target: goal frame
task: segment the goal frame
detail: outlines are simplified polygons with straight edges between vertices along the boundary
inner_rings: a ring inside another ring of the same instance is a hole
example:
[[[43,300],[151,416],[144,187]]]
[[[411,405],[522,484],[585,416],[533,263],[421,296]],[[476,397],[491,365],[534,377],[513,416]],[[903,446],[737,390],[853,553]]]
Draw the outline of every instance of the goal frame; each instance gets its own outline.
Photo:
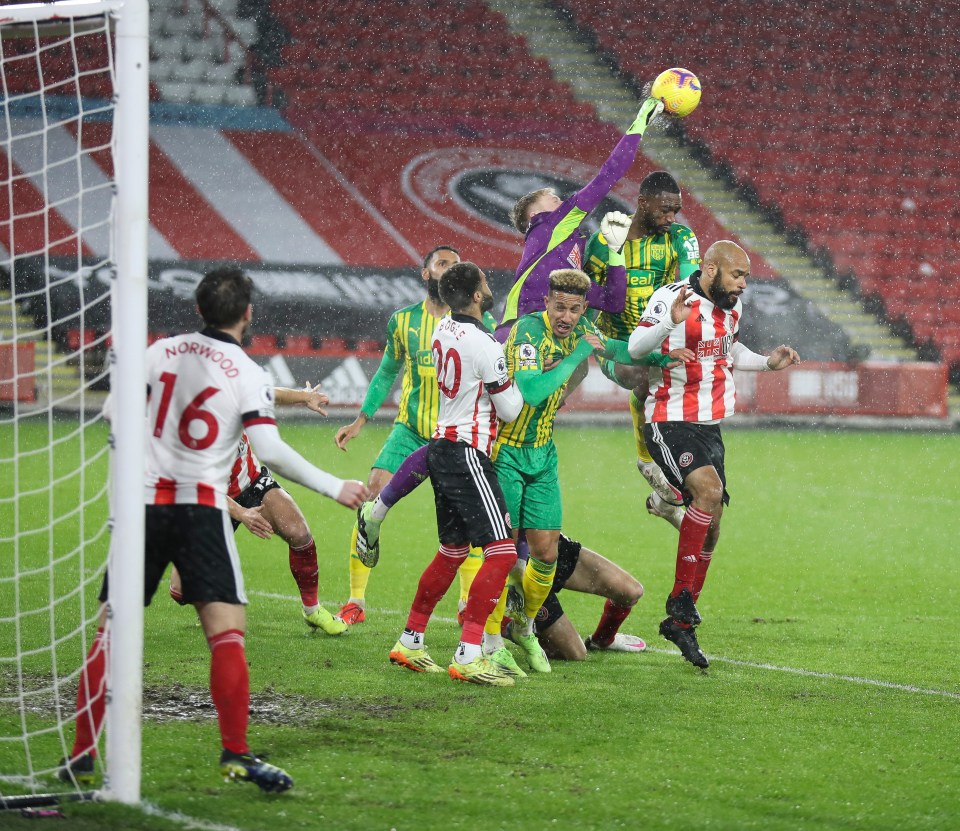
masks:
[[[110,641],[106,720],[106,770],[101,797],[129,804],[140,803],[143,640],[143,564],[144,534],[143,486],[145,450],[146,384],[148,190],[149,110],[149,0],[61,0],[55,2],[0,7],[0,23],[29,23],[48,24],[107,14],[115,17],[115,79],[116,103],[113,128],[115,194],[112,226],[115,275],[111,296],[111,319],[110,384],[113,403],[111,477],[111,535],[107,567],[111,590],[107,608]]]

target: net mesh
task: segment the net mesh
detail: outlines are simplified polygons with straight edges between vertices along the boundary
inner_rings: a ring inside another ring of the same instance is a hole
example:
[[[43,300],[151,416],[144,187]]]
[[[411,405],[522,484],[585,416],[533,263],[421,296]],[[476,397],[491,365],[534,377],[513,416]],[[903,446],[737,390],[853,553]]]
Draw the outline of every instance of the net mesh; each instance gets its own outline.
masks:
[[[100,413],[107,387],[110,334],[109,296],[114,272],[112,250],[114,68],[110,18],[105,15],[50,23],[22,23],[0,26],[0,77],[2,81],[0,165],[4,179],[0,200],[0,797],[50,790],[54,786],[57,761],[71,751],[76,690],[82,663],[92,640],[99,608],[96,596],[106,567],[108,544],[108,429]]]

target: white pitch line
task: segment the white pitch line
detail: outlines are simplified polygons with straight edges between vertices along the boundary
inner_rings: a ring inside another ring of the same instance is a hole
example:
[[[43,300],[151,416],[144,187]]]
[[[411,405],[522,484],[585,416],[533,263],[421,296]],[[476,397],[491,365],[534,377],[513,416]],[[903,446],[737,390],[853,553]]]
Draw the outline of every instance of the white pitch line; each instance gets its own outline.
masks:
[[[926,688],[875,679],[824,672],[735,659],[711,655],[707,655],[710,661],[751,668],[835,681],[841,681],[860,685],[871,686],[903,692],[960,700],[960,693],[951,691]],[[299,599],[288,595],[252,591],[251,594],[267,598],[288,601],[295,601]],[[646,652],[676,656],[677,651],[647,646]],[[389,609],[371,609],[371,611],[386,615],[402,615],[402,611]],[[436,616],[432,619],[443,622],[456,622],[451,618]]]
[[[708,655],[708,659],[712,662],[717,662],[736,666],[780,672],[825,680],[842,681],[855,684],[872,686],[904,692],[949,698],[960,700],[960,693],[946,690],[932,689],[861,677],[844,675],[798,668],[779,666],[767,663],[754,662]],[[676,656],[678,652],[667,649],[652,648],[648,646],[646,652]]]
[[[168,812],[148,802],[142,802],[140,806],[143,813],[150,816],[162,818],[180,824],[189,829],[199,829],[199,831],[244,831],[236,827],[194,818],[180,812]]]

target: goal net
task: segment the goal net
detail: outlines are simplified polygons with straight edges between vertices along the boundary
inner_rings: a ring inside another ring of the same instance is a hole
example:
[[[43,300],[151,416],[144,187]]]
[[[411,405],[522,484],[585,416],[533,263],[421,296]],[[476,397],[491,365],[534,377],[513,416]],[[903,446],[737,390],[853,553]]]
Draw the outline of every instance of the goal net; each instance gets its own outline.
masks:
[[[66,0],[59,2],[0,6],[0,163],[4,180],[0,200],[0,809],[41,803],[44,798],[86,796],[75,784],[57,779],[58,762],[72,752],[77,688],[101,610],[97,597],[105,573],[109,572],[113,595],[126,595],[107,609],[107,718],[105,736],[96,738],[96,774],[108,798],[139,802],[139,732],[142,649],[142,557],[111,554],[142,552],[144,379],[143,360],[146,338],[146,195],[148,71],[146,0]],[[101,412],[109,391],[114,416],[108,425]]]

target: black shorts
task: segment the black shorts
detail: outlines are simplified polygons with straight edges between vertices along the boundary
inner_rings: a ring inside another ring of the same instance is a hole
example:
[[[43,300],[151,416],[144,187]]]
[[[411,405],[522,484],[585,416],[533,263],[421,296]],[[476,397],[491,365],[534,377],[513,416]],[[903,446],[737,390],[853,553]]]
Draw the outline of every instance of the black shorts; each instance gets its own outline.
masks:
[[[563,588],[577,566],[582,546],[581,543],[561,534],[558,546],[558,556],[556,570],[551,590],[535,618],[535,626],[538,633],[544,632],[565,613],[557,595]]]
[[[724,464],[724,445],[719,425],[688,422],[654,422],[643,425],[644,436],[648,450],[670,483],[683,494],[684,504],[689,506],[692,499],[684,487],[684,481],[691,472],[705,466],[714,467],[724,487],[723,502],[729,505],[729,495],[727,491]]]
[[[145,529],[144,606],[149,605],[163,575],[171,561],[176,566],[181,578],[183,603],[204,602],[221,602],[233,604],[246,604],[240,561],[226,511],[211,507],[196,505],[146,505]],[[100,595],[101,602],[105,602],[108,595],[108,582],[105,576]]]
[[[281,485],[272,477],[268,468],[263,465],[256,479],[235,498],[236,502],[244,508],[255,508],[261,505],[266,494],[273,489],[282,489]],[[241,522],[231,518],[234,531],[240,526]]]
[[[427,460],[431,481],[434,491],[439,539],[442,544],[454,546],[469,544],[480,547],[496,541],[510,539],[512,535],[510,520],[502,490],[489,457],[469,444],[440,439],[430,441]]]

